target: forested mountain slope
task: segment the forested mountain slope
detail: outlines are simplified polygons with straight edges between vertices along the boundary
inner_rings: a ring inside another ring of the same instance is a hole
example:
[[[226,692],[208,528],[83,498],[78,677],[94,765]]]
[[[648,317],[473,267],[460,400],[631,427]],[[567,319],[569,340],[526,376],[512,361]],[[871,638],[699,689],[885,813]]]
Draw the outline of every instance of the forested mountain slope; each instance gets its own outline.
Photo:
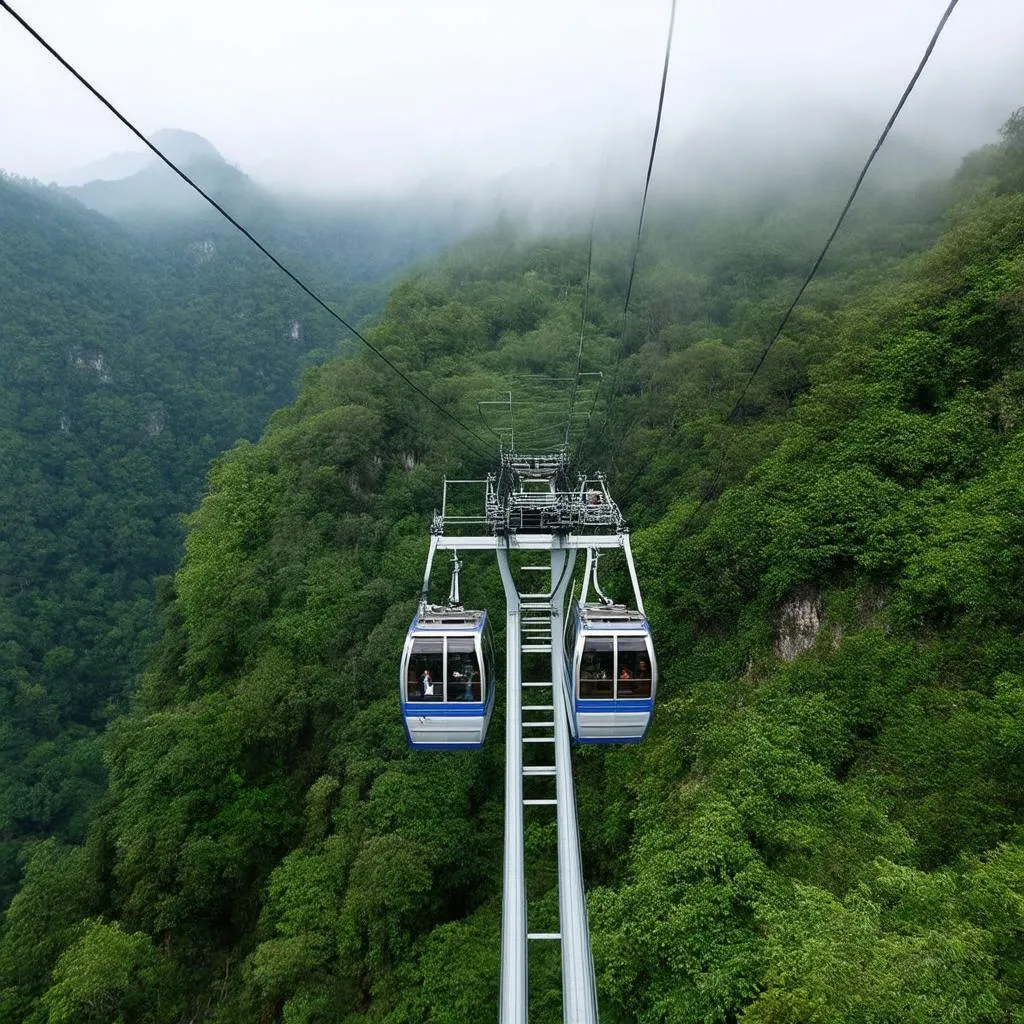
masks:
[[[292,399],[301,369],[339,352],[342,329],[309,303],[296,288],[213,214],[161,223],[145,219],[120,227],[52,190],[0,177],[0,648],[0,906],[5,906],[20,872],[17,856],[25,837],[53,834],[80,841],[89,800],[104,785],[96,735],[134,686],[147,648],[157,636],[154,579],[173,568],[184,532],[178,518],[199,500],[210,459],[242,437],[257,438],[271,412]],[[427,238],[392,248],[384,237],[398,228],[357,212],[323,219],[312,238],[268,200],[260,206],[263,225],[293,240],[289,250],[299,270],[333,248],[351,280],[338,276],[329,294],[346,312],[365,313],[377,303],[383,277]],[[359,267],[354,246],[365,242],[379,264]]]
[[[3,742],[0,833],[9,842],[25,832],[80,831],[87,789],[99,766],[78,744],[107,718],[106,704],[123,696],[154,637],[153,578],[172,567],[182,538],[178,517],[196,503],[209,459],[242,436],[256,436],[269,413],[290,397],[304,353],[334,348],[335,330],[304,311],[292,290],[237,244],[199,232],[156,255],[114,225],[47,191],[0,180],[0,271],[3,281],[0,333],[0,447],[2,454],[0,582]]]
[[[1024,1000],[1024,853],[1020,841],[1024,712],[1021,570],[1024,541],[1024,119],[1011,119],[1002,145],[974,156],[944,193],[869,197],[732,422],[722,422],[828,223],[828,204],[795,200],[763,210],[661,209],[623,348],[618,345],[626,240],[599,239],[584,369],[613,368],[617,397],[601,403],[583,458],[613,468],[612,488],[637,525],[634,546],[658,645],[662,681],[653,731],[639,748],[580,750],[575,769],[603,1020],[648,1022],[1009,1021]],[[470,1021],[492,1013],[497,998],[502,826],[500,721],[480,754],[412,754],[406,749],[393,689],[400,645],[417,596],[428,519],[442,475],[478,475],[487,469],[378,364],[359,358],[311,370],[296,403],[275,415],[259,444],[241,444],[218,461],[189,531],[184,561],[165,597],[165,630],[133,712],[110,725],[105,753],[110,780],[84,847],[37,844],[0,934],[0,1021]],[[373,340],[468,423],[478,400],[522,372],[564,377],[575,365],[584,242],[519,243],[500,232],[460,246],[393,292]],[[557,978],[543,967],[530,975],[534,1020],[557,1020]],[[470,604],[501,607],[495,571],[484,566],[463,591]],[[543,828],[530,829],[528,850],[550,839]]]

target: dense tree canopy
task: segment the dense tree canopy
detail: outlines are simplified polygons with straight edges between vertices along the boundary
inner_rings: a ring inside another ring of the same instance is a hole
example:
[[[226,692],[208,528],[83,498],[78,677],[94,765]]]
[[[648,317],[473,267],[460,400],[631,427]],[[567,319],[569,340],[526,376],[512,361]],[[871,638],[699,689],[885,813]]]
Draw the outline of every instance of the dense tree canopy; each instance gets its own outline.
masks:
[[[314,308],[250,246],[208,215],[153,224],[145,220],[117,226],[52,190],[0,176],[0,481],[0,907],[6,904],[20,871],[17,859],[25,837],[52,835],[82,841],[88,803],[104,786],[97,735],[111,715],[124,706],[158,631],[153,579],[171,570],[182,548],[181,516],[199,501],[210,459],[242,437],[257,438],[269,414],[292,398],[300,370],[348,348],[338,344],[342,328]],[[254,194],[248,209],[299,268],[318,257],[330,227],[346,229],[366,246],[368,266],[354,267],[352,252],[341,244],[329,265],[336,273],[329,295],[343,297],[342,311],[357,316],[373,307],[380,277],[429,245],[423,229],[393,248],[397,223],[380,212],[326,210],[298,217]]]
[[[631,316],[621,337],[624,236],[598,237],[583,369],[605,371],[589,430],[574,433],[586,466],[604,465],[635,526],[634,545],[660,656],[660,698],[651,735],[640,747],[579,750],[575,768],[602,1019],[627,1022],[1003,1022],[1024,1003],[1024,673],[1024,492],[1024,201],[1017,115],[999,144],[971,157],[948,188],[869,196],[734,416],[724,420],[813,254],[829,205],[818,196],[777,197],[770,210],[667,202],[652,218]],[[478,475],[488,468],[378,362],[352,356],[309,369],[296,402],[275,414],[259,443],[242,442],[217,460],[189,526],[183,562],[163,593],[163,631],[130,713],[113,720],[101,743],[109,780],[83,844],[36,843],[0,932],[0,1021],[475,1021],[497,1001],[503,758],[498,724],[483,752],[442,755],[407,750],[393,692],[399,649],[419,588],[426,525],[443,475]],[[521,372],[561,379],[574,370],[586,249],[582,239],[517,241],[507,226],[455,247],[394,289],[372,339],[463,421],[480,423],[475,402],[500,395]],[[530,969],[534,1019],[559,1020],[557,963]],[[480,560],[464,588],[470,604],[501,607],[494,567]],[[553,913],[553,876],[535,870],[530,913]],[[537,390],[527,416],[533,429],[557,422]],[[540,865],[551,829],[530,825],[527,852]]]

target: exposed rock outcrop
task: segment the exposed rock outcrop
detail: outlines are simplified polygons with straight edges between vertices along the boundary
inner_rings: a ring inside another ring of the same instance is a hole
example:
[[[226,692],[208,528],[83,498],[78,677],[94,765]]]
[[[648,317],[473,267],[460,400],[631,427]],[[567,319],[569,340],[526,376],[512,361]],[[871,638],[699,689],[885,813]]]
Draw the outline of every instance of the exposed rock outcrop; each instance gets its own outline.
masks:
[[[813,647],[821,627],[822,611],[820,591],[810,585],[802,585],[794,590],[781,604],[776,612],[774,649],[777,656],[786,661],[791,661],[799,654]]]

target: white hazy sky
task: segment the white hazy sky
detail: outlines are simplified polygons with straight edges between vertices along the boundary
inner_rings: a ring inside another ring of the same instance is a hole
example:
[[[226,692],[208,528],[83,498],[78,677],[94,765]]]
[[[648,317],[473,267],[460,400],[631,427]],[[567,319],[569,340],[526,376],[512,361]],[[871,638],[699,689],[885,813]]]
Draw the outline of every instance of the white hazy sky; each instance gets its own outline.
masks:
[[[388,188],[430,177],[491,178],[517,168],[572,163],[610,146],[653,121],[669,14],[669,0],[293,0],[287,3],[260,0],[12,0],[12,5],[146,132],[171,126],[199,132],[241,167],[311,183]],[[811,97],[819,108],[858,113],[869,127],[871,145],[918,60],[947,0],[679,0],[664,128],[669,147],[693,130],[728,115],[781,117],[783,131],[796,131],[801,118],[795,97]],[[989,140],[1011,109],[1024,104],[1024,0],[960,0],[907,111],[907,127],[951,145]],[[138,149],[136,141],[8,16],[0,10],[0,168],[41,179],[120,150]]]

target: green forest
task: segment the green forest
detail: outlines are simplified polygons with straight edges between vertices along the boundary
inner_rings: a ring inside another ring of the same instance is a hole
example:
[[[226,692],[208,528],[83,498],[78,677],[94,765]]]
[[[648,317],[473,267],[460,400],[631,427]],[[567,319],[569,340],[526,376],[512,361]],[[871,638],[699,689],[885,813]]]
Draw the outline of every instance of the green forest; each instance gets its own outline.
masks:
[[[153,226],[145,218],[117,225],[51,189],[0,176],[0,481],[0,907],[6,906],[21,874],[19,860],[24,840],[55,835],[73,843],[85,840],[88,806],[105,786],[100,736],[107,720],[124,709],[160,628],[153,581],[172,570],[181,553],[182,516],[198,503],[211,459],[243,437],[257,439],[270,413],[294,398],[297,374],[341,351],[336,327],[322,311],[308,308],[294,286],[212,214]],[[367,214],[282,211],[251,196],[259,223],[298,267],[320,266],[325,234],[331,224],[363,243],[365,263],[357,267],[344,246],[337,246],[329,265],[346,314],[379,308],[385,276],[440,241],[415,222],[396,248],[397,227]]]
[[[648,739],[634,747],[579,748],[574,755],[584,873],[602,1020],[678,1024],[1010,1024],[1024,1004],[1024,108],[949,180],[867,188],[821,270],[738,407],[737,398],[833,222],[850,183],[833,179],[722,201],[661,191],[650,209],[628,318],[622,319],[634,224],[598,221],[584,330],[583,371],[603,371],[589,427],[577,434],[580,469],[603,470],[627,517],[659,660],[658,704]],[[495,467],[372,355],[358,352],[239,244],[230,261],[164,236],[166,246],[23,183],[0,181],[3,276],[0,587],[0,825],[8,903],[0,932],[0,1022],[461,1023],[492,1017],[498,998],[503,779],[501,700],[484,750],[441,754],[408,750],[397,702],[397,662],[419,591],[429,523],[444,477],[480,477]],[[366,336],[462,422],[480,424],[477,401],[498,398],[525,375],[558,379],[575,373],[588,237],[527,235],[507,221],[453,245],[401,275]],[[467,604],[501,612],[501,587],[491,562],[467,559],[462,588]],[[531,1020],[560,1020],[558,965],[531,962]],[[540,871],[531,880],[531,909],[551,911],[555,878]],[[535,426],[564,399],[531,390]],[[539,817],[527,830],[527,857],[552,842]]]

